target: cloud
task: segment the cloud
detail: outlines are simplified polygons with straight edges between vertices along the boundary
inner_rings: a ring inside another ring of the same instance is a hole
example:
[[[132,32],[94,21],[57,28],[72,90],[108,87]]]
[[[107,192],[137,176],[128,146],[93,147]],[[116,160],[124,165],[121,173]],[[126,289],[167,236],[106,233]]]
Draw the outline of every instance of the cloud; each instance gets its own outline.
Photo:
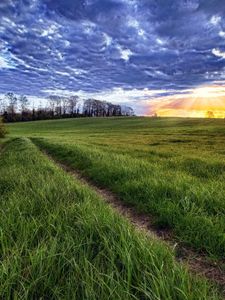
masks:
[[[44,96],[43,90],[65,90],[69,92],[83,91],[87,93],[103,93],[103,91],[112,91],[113,96],[118,88],[128,92],[132,105],[145,107],[146,95],[141,96],[144,89],[171,93],[176,96],[181,92],[204,84],[209,85],[224,79],[224,66],[225,50],[224,45],[225,7],[221,0],[170,0],[166,1],[144,0],[140,1],[120,0],[36,0],[16,1],[2,1],[0,5],[0,61],[1,75],[5,78],[0,83],[0,92],[6,92],[10,90],[40,97]],[[133,98],[132,93],[140,90],[140,97]]]
[[[128,62],[130,58],[133,53],[132,52],[130,49],[123,49],[120,47],[118,48],[120,52],[121,58],[127,62],[127,60]]]
[[[0,69],[5,69],[9,68],[9,69],[14,67],[10,64],[10,63],[6,58],[2,56],[1,58],[0,56]]]
[[[42,37],[47,37],[57,34],[59,27],[59,25],[57,24],[53,24],[48,27],[49,28],[44,29],[42,33],[41,34]]]
[[[219,24],[221,20],[221,16],[213,15],[210,20],[211,24],[216,25],[218,25]]]
[[[215,49],[215,47],[212,51],[213,54],[218,57],[225,59],[225,52],[220,51],[219,49]]]
[[[0,70],[1,68],[4,72],[4,69],[12,69],[16,68],[16,63],[14,59],[13,61],[13,55],[5,49],[4,48],[1,54],[0,52]]]
[[[221,30],[219,33],[219,36],[223,38],[225,38],[225,32]]]

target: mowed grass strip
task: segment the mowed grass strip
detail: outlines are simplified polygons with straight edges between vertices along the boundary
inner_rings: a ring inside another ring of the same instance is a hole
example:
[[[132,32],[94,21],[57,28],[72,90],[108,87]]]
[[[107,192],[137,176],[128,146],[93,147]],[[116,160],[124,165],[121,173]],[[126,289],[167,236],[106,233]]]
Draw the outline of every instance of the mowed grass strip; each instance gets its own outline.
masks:
[[[206,281],[190,275],[185,268],[175,263],[173,252],[163,244],[155,240],[149,240],[142,233],[137,231],[115,212],[89,188],[81,184],[65,173],[45,157],[29,140],[20,138],[7,142],[3,152],[0,157],[0,277],[0,299],[144,299],[220,299],[214,288]]]
[[[200,251],[203,251],[214,259],[224,259],[225,255],[225,202],[223,190],[224,188],[224,181],[220,178],[225,175],[222,173],[214,180],[202,180],[188,173],[177,170],[166,168],[164,164],[151,163],[144,160],[132,158],[130,155],[122,155],[100,149],[87,144],[63,143],[57,142],[57,137],[54,139],[34,139],[35,143],[59,160],[71,166],[80,170],[95,182],[105,187],[109,188],[114,192],[118,194],[123,201],[134,206],[139,211],[156,215],[157,216],[156,223],[160,228],[172,228],[177,238],[184,243]],[[203,163],[197,166],[189,164],[189,168],[197,168],[198,172],[204,172],[205,164]]]

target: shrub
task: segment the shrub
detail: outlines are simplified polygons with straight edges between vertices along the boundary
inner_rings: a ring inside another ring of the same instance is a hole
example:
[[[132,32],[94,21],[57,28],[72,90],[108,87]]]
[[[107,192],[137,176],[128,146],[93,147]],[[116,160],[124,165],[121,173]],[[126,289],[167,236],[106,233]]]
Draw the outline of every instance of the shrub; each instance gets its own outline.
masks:
[[[7,133],[5,124],[3,122],[1,118],[0,120],[0,138],[4,138],[6,134]]]

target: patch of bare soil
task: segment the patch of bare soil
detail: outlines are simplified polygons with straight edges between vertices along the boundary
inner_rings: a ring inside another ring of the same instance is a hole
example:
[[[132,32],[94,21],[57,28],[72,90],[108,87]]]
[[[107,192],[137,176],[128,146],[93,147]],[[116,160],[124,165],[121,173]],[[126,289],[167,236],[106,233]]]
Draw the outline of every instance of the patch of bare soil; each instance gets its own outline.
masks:
[[[175,239],[173,232],[169,229],[160,229],[156,227],[154,221],[154,217],[146,214],[137,212],[134,207],[129,206],[121,200],[113,193],[109,190],[105,188],[97,186],[96,183],[85,177],[79,171],[75,170],[69,166],[61,163],[52,158],[49,154],[45,153],[48,157],[50,159],[65,171],[80,181],[84,184],[90,187],[105,201],[112,207],[121,215],[127,219],[134,225],[136,229],[145,231],[144,232],[148,235],[159,239],[167,243],[171,247],[175,250],[177,260],[187,266],[190,271],[201,276],[205,277],[211,281],[217,284],[221,290],[223,295],[225,295],[225,261],[216,262],[210,259],[204,254],[200,254],[196,252],[192,249],[184,245]]]

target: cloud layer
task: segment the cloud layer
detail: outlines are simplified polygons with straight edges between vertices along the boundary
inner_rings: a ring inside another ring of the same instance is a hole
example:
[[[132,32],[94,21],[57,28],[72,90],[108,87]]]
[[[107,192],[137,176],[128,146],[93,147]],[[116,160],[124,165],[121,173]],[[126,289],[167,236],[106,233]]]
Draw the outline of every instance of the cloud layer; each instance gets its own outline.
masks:
[[[116,101],[126,93],[130,94],[134,89],[134,95],[131,102],[141,106],[146,99],[146,92],[157,96],[160,89],[162,96],[176,95],[187,89],[192,89],[199,86],[212,84],[223,85],[225,77],[225,4],[220,0],[99,0],[1,0],[0,7],[0,93],[11,91],[41,97],[47,94],[46,91],[52,90],[93,94],[102,94],[117,90]],[[118,90],[122,91],[119,95]]]

